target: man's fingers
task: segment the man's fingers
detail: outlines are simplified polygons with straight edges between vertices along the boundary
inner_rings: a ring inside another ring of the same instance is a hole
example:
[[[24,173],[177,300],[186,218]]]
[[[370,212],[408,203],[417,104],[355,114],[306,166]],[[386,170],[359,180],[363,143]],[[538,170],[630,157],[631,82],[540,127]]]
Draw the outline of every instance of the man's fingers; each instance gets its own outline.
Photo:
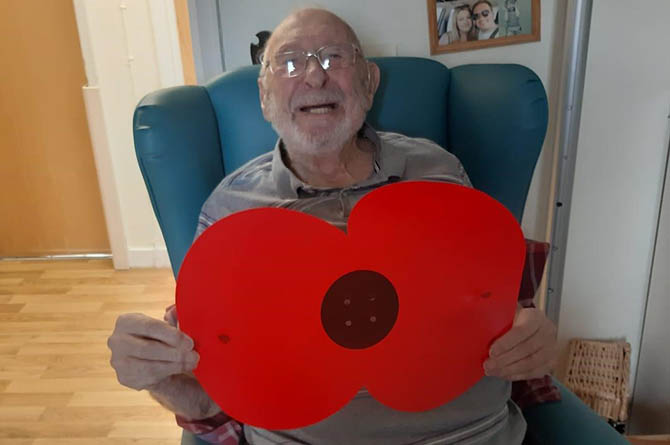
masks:
[[[523,380],[542,377],[551,371],[551,361],[547,356],[547,351],[539,351],[511,365],[507,366],[499,372],[496,376],[510,381]]]
[[[171,326],[177,328],[178,326],[178,320],[177,315],[176,306],[177,305],[173,304],[169,306],[166,309],[163,319]]]
[[[193,349],[194,345],[193,340],[182,332],[162,321],[140,314],[123,314],[117,320],[116,326],[115,330],[121,332],[140,337],[144,337],[161,341],[166,344],[177,348],[181,348],[189,350]]]
[[[485,365],[486,375],[495,376],[512,381],[536,378],[542,377],[552,371],[556,362],[555,347],[543,347],[535,352],[511,364],[491,369],[488,365],[488,361]]]
[[[143,360],[131,357],[124,358],[123,366],[118,367],[124,372],[117,371],[117,377],[120,383],[128,387],[139,390],[147,389],[172,375],[184,373],[191,371],[195,365],[179,362],[167,362]]]
[[[179,349],[161,342],[145,338],[138,337],[126,334],[124,339],[128,352],[128,356],[143,360],[173,362],[192,362],[196,363],[199,359],[198,353],[192,350]]]
[[[128,359],[137,363],[136,371],[138,375],[151,375],[155,377],[157,381],[163,380],[165,378],[172,375],[186,373],[191,371],[196,367],[197,363],[195,362],[167,362],[143,360],[136,359],[132,357]]]
[[[540,350],[512,364],[506,366],[500,370],[499,376],[504,378],[515,375],[524,374],[546,365],[547,356],[546,351]]]
[[[515,380],[541,377],[551,369],[556,355],[556,330],[553,324],[538,309],[522,309],[516,316],[513,328],[492,345],[490,357],[484,364],[484,368],[487,375],[496,376],[510,380]]]
[[[545,344],[545,339],[536,335],[527,339],[508,351],[500,355],[492,357],[485,362],[485,369],[488,371],[501,369],[528,357],[542,349]]]
[[[510,350],[527,339],[535,334],[541,326],[541,319],[533,314],[531,310],[521,310],[515,319],[513,327],[509,331],[494,342],[490,349],[490,353],[491,357],[498,356]]]
[[[509,365],[529,356],[543,348],[547,348],[555,345],[555,330],[552,324],[548,322],[542,324],[538,330],[532,335],[511,349],[499,355],[493,356],[488,359],[486,368],[490,369],[501,368]]]
[[[110,363],[115,370],[120,384],[136,389],[147,389],[172,375],[179,374],[193,370],[197,365],[199,358],[198,354],[193,349],[193,341],[187,336],[165,322],[140,314],[124,314],[118,318],[114,331],[108,340],[108,345],[112,353]]]

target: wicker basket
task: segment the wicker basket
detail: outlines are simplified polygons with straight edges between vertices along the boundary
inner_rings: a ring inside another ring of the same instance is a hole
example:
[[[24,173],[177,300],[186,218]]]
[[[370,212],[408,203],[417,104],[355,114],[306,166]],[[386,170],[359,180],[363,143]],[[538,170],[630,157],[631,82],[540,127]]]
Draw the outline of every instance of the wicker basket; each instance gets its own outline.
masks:
[[[616,422],[624,422],[628,416],[628,393],[630,369],[630,344],[626,342],[611,342],[574,339],[569,343],[569,357],[565,384],[570,389],[599,415]]]

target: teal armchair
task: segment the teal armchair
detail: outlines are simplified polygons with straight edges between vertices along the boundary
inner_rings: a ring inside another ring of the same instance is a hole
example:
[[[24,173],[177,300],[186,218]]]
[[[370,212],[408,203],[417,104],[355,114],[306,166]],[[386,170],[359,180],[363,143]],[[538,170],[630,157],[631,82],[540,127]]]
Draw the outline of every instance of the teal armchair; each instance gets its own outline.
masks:
[[[546,93],[539,78],[530,69],[517,65],[467,65],[450,69],[435,61],[419,58],[394,57],[373,59],[381,68],[381,83],[367,121],[375,128],[433,140],[460,158],[474,186],[502,202],[520,222],[533,172],[545,137],[548,111]],[[258,66],[250,66],[227,73],[202,86],[185,86],[166,89],[151,93],[141,100],[135,112],[133,126],[137,157],[155,213],[164,237],[175,276],[192,241],[201,206],[222,178],[252,158],[272,149],[277,137],[270,125],[263,119],[259,104],[257,84]],[[559,385],[564,400],[525,409],[524,413],[529,425],[529,437],[544,445],[614,445],[629,443],[564,387]],[[199,440],[185,433],[182,444],[197,444]]]

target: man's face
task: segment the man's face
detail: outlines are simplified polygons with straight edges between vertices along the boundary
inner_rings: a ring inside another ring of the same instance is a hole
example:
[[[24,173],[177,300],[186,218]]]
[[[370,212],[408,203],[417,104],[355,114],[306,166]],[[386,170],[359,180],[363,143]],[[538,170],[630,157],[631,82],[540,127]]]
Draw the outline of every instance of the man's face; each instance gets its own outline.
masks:
[[[476,26],[482,31],[488,31],[492,29],[496,26],[494,21],[494,17],[493,12],[487,3],[482,3],[477,5],[473,11],[473,17],[475,21]]]
[[[372,102],[374,91],[371,86],[370,68],[358,53],[353,66],[325,71],[314,57],[309,57],[304,73],[292,78],[274,74],[268,69],[259,81],[261,104],[265,118],[270,122],[290,149],[314,153],[319,150],[340,148],[355,135],[362,125]],[[276,31],[267,49],[266,58],[289,51],[299,51],[312,52],[326,45],[338,44],[349,45],[353,42],[347,28],[336,19],[322,13],[311,13],[287,20]]]

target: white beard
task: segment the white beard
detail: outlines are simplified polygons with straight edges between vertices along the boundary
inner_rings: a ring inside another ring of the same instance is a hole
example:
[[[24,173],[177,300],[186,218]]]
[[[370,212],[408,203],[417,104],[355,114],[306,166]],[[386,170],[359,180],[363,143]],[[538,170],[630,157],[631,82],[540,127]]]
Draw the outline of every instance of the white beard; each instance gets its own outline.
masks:
[[[358,131],[364,123],[366,111],[362,102],[358,100],[354,109],[330,131],[317,134],[310,134],[303,131],[291,121],[290,115],[286,112],[281,112],[278,108],[272,94],[268,94],[266,101],[266,111],[272,126],[285,144],[290,147],[290,151],[299,152],[309,154],[339,151]]]

